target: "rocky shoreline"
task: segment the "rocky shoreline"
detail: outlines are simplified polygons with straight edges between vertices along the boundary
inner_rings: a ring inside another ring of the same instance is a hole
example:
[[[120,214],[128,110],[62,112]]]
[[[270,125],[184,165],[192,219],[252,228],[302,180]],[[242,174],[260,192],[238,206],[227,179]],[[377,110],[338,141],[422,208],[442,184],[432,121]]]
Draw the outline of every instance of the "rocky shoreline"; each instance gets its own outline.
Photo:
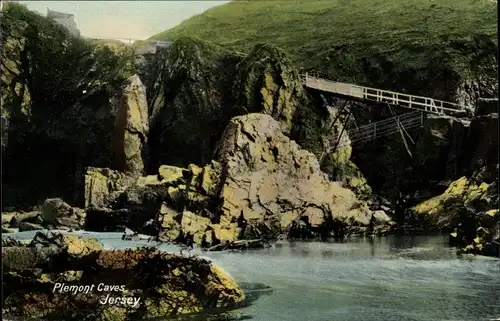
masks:
[[[152,248],[143,248],[132,250],[104,250],[101,244],[95,240],[50,232],[38,232],[29,244],[8,239],[2,239],[2,254],[4,302],[3,307],[4,315],[38,319],[47,318],[51,319],[80,320],[84,317],[88,320],[127,320],[197,313],[211,309],[232,309],[245,300],[245,295],[231,277],[217,266],[203,259],[162,252]]]

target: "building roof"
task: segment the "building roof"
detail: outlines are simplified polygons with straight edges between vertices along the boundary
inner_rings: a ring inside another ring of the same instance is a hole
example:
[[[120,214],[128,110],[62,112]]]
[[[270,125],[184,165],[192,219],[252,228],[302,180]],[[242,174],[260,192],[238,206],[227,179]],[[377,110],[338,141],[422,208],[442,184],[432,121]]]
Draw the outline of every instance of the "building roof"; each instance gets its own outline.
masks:
[[[74,17],[74,15],[72,14],[65,13],[49,10],[51,9],[47,8],[47,17],[53,19],[67,18]]]

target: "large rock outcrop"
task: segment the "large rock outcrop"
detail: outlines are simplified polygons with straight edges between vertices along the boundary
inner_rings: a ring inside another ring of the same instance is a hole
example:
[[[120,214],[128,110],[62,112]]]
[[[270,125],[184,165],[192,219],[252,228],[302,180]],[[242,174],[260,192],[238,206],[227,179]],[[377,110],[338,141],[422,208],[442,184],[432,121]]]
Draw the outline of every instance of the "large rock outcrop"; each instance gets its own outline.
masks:
[[[2,248],[3,282],[3,313],[12,316],[72,320],[118,320],[122,321],[171,316],[198,312],[211,309],[227,309],[233,307],[244,300],[245,296],[233,279],[223,270],[206,260],[194,257],[186,257],[146,248],[134,250],[103,250],[101,244],[95,240],[78,238],[74,236],[56,234],[50,233],[38,233],[29,245],[13,242],[2,244],[11,246]],[[99,304],[105,296],[132,298],[140,298],[138,302],[128,305]],[[68,287],[72,286],[81,290],[59,291],[56,285],[59,281]]]
[[[293,221],[305,220],[314,229],[325,229],[328,234],[334,219],[367,227],[370,222],[372,214],[364,204],[358,200],[353,192],[345,188],[338,182],[330,182],[320,168],[316,157],[310,152],[302,149],[282,133],[280,126],[275,120],[268,116],[260,114],[251,114],[234,118],[230,123],[221,141],[216,158],[224,167],[223,171],[224,179],[221,191],[221,214],[235,220],[241,217],[248,222],[264,222],[271,230],[278,226],[283,229],[291,225]]]
[[[302,149],[282,132],[280,123],[271,116],[263,114],[250,114],[233,118],[228,125],[216,150],[214,160],[202,167],[191,164],[186,169],[162,164],[156,174],[140,178],[117,194],[106,204],[87,210],[86,228],[93,230],[114,230],[123,225],[142,231],[159,230],[161,239],[182,242],[192,239],[195,243],[207,246],[244,239],[252,239],[266,237],[277,237],[281,232],[291,237],[302,237],[380,233],[387,232],[392,223],[390,218],[382,212],[374,213],[368,209],[366,202],[359,200],[354,193],[338,182],[331,182],[321,170],[315,156],[309,151]],[[100,191],[93,191],[87,195],[100,195]]]
[[[464,147],[462,150],[462,165],[464,169],[464,172],[470,175],[476,170],[484,166],[490,166],[499,163],[498,152],[499,143],[498,138],[499,133],[498,112],[480,115],[475,117],[471,120]]]
[[[138,75],[133,75],[126,80],[121,93],[118,98],[116,109],[115,129],[113,139],[113,160],[114,168],[125,173],[138,176],[142,175],[144,171],[147,152],[147,139],[149,131],[148,106],[145,87],[142,83]]]

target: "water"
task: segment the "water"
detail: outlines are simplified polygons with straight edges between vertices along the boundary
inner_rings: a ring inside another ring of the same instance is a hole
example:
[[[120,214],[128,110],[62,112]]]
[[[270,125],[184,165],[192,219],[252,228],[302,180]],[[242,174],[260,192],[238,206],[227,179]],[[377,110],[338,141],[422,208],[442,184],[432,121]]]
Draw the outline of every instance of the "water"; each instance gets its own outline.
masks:
[[[372,241],[361,239],[343,243],[330,243],[308,242],[277,244],[274,248],[243,253],[211,252],[199,253],[225,269],[251,295],[264,284],[272,289],[261,294],[252,304],[237,311],[243,318],[258,321],[393,321],[483,321],[500,319],[500,261],[492,258],[474,257],[457,258],[454,249],[446,247],[447,237],[381,237]],[[118,233],[92,233],[87,235],[101,240],[106,248],[122,248],[145,245],[147,241],[123,242]],[[171,245],[160,248],[170,251],[178,251],[177,247]]]

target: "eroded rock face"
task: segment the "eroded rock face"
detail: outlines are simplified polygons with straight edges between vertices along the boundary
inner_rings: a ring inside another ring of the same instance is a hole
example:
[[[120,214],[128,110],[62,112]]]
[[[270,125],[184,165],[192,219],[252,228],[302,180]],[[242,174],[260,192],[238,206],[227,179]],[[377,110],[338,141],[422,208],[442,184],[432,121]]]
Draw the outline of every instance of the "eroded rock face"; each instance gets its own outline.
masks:
[[[234,95],[238,97],[237,102],[243,109],[250,113],[255,112],[271,115],[274,119],[278,120],[284,133],[288,135],[292,129],[296,111],[299,105],[306,103],[307,99],[306,93],[300,81],[299,76],[292,63],[286,55],[280,50],[272,46],[264,44],[259,44],[254,47],[252,51],[238,66],[238,72],[237,81],[234,87]]]
[[[335,181],[343,182],[349,189],[353,190],[360,199],[366,200],[370,199],[372,195],[372,191],[366,179],[356,165],[351,159],[352,155],[352,142],[347,131],[344,126],[349,127],[344,122],[346,116],[339,115],[339,108],[344,104],[352,104],[349,102],[337,100],[337,108],[327,107],[329,114],[328,120],[322,127],[324,133],[322,137],[322,141],[324,146],[322,151],[318,158],[323,171],[329,174],[330,178]]]
[[[104,207],[110,204],[108,203],[115,198],[129,186],[135,183],[136,179],[118,171],[107,168],[100,168],[90,167],[86,169],[85,178],[85,207]]]
[[[89,320],[137,320],[143,318],[162,317],[197,312],[213,308],[230,308],[243,301],[246,297],[233,279],[223,270],[206,260],[197,258],[164,253],[153,249],[121,250],[103,250],[98,241],[51,233],[37,236],[29,246],[11,243],[11,247],[4,247],[2,251],[4,304],[3,312],[13,316],[73,320],[85,318]],[[141,299],[136,306],[121,306],[103,305],[98,302],[108,294],[114,297],[136,297]],[[78,293],[61,293],[53,290],[56,282],[63,282],[67,285],[88,286],[89,290]],[[100,283],[120,287],[114,291],[97,288]]]
[[[250,114],[234,118],[229,125],[223,137],[216,157],[224,166],[223,173],[225,180],[221,194],[223,202],[221,215],[237,220],[241,216],[248,222],[259,221],[264,222],[270,230],[287,227],[295,220],[306,219],[312,228],[324,228],[335,219],[344,221],[351,220],[361,225],[368,226],[372,213],[363,203],[358,200],[353,192],[343,187],[337,182],[330,182],[320,169],[318,161],[312,153],[302,149],[282,133],[280,126],[272,117],[260,114]]]
[[[114,168],[125,173],[136,176],[141,176],[145,168],[144,163],[146,159],[147,149],[147,139],[149,130],[148,111],[148,105],[146,97],[146,90],[138,75],[134,75],[126,80],[116,108],[115,130],[113,140],[113,160]]]
[[[190,164],[206,164],[212,159],[213,151],[230,119],[235,116],[258,112],[268,114],[280,122],[285,133],[289,134],[297,119],[297,111],[308,104],[307,95],[300,81],[298,73],[289,58],[280,50],[270,45],[256,45],[250,53],[244,56],[238,53],[228,51],[209,43],[191,38],[180,38],[173,43],[164,59],[161,100],[154,104],[151,120],[150,144],[154,170],[162,164],[168,164],[186,168]]]

